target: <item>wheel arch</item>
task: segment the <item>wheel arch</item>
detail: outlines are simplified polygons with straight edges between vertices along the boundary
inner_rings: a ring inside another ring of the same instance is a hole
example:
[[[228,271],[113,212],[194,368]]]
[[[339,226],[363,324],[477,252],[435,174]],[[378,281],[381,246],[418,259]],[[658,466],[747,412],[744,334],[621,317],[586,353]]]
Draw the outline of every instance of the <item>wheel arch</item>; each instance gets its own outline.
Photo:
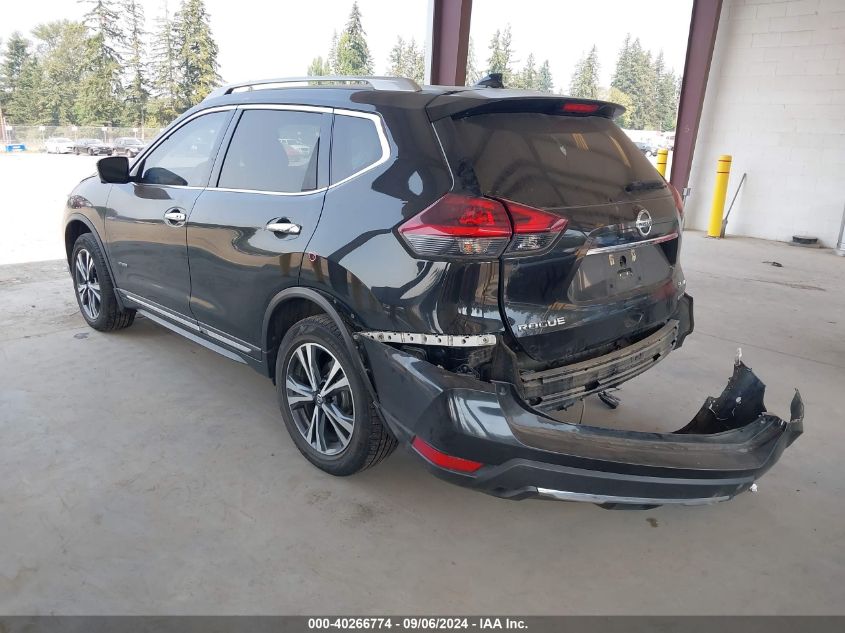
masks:
[[[82,235],[87,233],[92,235],[98,245],[115,288],[114,294],[116,298],[118,305],[121,310],[126,309],[120,294],[117,290],[116,279],[104,244],[96,228],[89,218],[81,214],[75,213],[69,217],[65,225],[64,236],[68,266],[72,265],[71,258],[75,242]]]
[[[292,287],[279,292],[271,301],[266,309],[263,322],[262,339],[264,346],[265,368],[268,376],[275,381],[275,364],[278,347],[286,332],[297,322],[307,317],[322,314],[328,315],[336,324],[353,359],[357,360],[368,387],[373,392],[371,382],[361,357],[361,353],[354,341],[346,321],[355,317],[345,306],[339,305],[335,299],[317,290],[306,287]],[[346,319],[342,316],[342,312],[346,314]]]

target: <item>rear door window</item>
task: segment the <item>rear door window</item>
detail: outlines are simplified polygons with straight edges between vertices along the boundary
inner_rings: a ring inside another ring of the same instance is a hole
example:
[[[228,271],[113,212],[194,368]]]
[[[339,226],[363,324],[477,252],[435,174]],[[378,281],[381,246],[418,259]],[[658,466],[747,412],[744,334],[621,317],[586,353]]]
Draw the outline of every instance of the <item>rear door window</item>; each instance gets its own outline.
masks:
[[[337,114],[334,119],[331,164],[331,183],[335,184],[361,172],[381,160],[383,153],[381,142],[376,126],[376,122],[369,118],[341,114]]]
[[[250,109],[243,112],[228,148],[221,170],[218,184],[220,188],[287,193],[301,193],[316,189],[322,115],[318,113],[283,110],[270,110]]]
[[[513,112],[507,113],[492,113],[438,121],[437,129],[446,149],[452,167],[465,185],[478,188],[485,195],[509,199],[540,208],[549,208],[594,205],[656,195],[665,195],[660,177],[651,164],[619,128],[609,120],[602,117],[583,117]],[[642,183],[656,183],[656,188],[642,188]],[[640,183],[639,190],[630,188],[633,183]]]

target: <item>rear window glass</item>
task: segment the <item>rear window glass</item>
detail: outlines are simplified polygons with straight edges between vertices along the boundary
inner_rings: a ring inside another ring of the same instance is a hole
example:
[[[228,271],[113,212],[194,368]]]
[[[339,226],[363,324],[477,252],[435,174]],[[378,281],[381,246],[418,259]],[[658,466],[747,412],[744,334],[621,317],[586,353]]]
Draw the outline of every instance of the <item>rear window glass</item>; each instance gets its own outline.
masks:
[[[471,188],[477,187],[483,194],[512,200],[540,208],[592,205],[663,194],[661,189],[628,193],[625,188],[634,182],[650,182],[661,179],[655,169],[619,128],[609,120],[601,117],[581,117],[559,116],[536,113],[493,113],[439,121],[437,127],[453,168],[463,184]]]
[[[382,150],[375,124],[371,119],[346,115],[336,115],[334,120],[331,165],[331,183],[336,183],[353,175],[378,161],[382,156]]]

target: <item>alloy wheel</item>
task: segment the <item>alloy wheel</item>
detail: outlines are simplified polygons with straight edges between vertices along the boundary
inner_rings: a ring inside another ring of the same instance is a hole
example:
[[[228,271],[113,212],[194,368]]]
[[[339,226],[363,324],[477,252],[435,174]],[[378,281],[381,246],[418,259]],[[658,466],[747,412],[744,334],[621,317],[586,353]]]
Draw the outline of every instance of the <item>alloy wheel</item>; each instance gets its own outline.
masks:
[[[309,342],[299,345],[291,356],[287,366],[285,380],[286,397],[291,414],[298,430],[311,448],[323,455],[336,455],[345,450],[349,443],[354,429],[354,402],[348,378],[340,362],[331,352],[321,345]]]
[[[94,260],[90,252],[85,249],[81,249],[77,252],[74,269],[74,280],[81,307],[89,320],[93,321],[97,319],[100,313],[101,305],[101,289]]]

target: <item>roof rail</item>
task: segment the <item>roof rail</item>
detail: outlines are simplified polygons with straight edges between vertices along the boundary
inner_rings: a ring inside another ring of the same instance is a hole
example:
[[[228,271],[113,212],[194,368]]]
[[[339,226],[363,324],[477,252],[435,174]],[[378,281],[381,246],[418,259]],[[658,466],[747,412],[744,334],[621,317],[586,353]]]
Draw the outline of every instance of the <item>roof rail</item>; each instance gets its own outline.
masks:
[[[420,86],[412,79],[401,77],[373,76],[342,76],[316,76],[277,78],[234,83],[216,89],[207,96],[206,100],[236,92],[251,91],[257,89],[268,89],[294,87],[302,87],[288,84],[338,83],[351,84],[361,83],[369,85],[373,90],[387,90],[416,92],[421,90]]]

